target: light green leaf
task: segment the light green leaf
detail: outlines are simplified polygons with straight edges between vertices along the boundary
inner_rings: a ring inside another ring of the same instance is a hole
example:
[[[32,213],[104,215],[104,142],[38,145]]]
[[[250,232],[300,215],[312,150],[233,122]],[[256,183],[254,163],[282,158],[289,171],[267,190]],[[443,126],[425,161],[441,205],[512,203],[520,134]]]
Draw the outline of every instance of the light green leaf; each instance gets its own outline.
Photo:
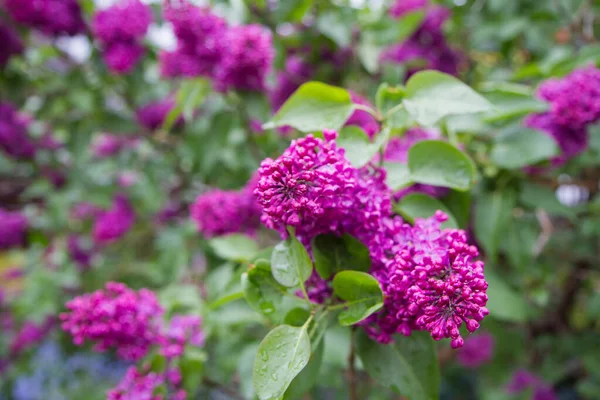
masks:
[[[437,71],[428,70],[416,73],[408,81],[406,85],[406,96],[403,101],[406,109],[413,118],[421,124],[431,126],[444,117],[450,115],[475,113],[492,110],[493,106],[489,101],[465,84],[454,77]]]
[[[401,214],[408,222],[413,222],[415,218],[427,218],[432,216],[437,210],[441,210],[448,215],[448,220],[442,224],[442,228],[450,228],[457,229],[458,225],[454,217],[450,211],[442,202],[437,199],[422,193],[410,193],[410,194],[403,196],[401,200],[394,205],[394,210]]]
[[[352,24],[345,16],[342,12],[343,9],[333,11],[327,11],[319,15],[316,22],[316,26],[322,34],[330,39],[340,47],[346,47],[351,45],[352,35]]]
[[[486,292],[488,299],[486,306],[490,312],[491,317],[508,321],[523,322],[528,319],[529,307],[524,298],[518,293],[511,288],[488,266],[486,266],[485,274],[485,278],[488,283],[488,287]]]
[[[493,261],[496,259],[498,248],[503,235],[512,217],[512,211],[516,202],[516,193],[512,190],[508,189],[500,192],[488,192],[480,194],[476,201],[474,228],[477,238],[484,248],[489,259]]]
[[[336,140],[337,145],[345,149],[345,156],[355,168],[359,168],[367,164],[377,153],[379,149],[379,143],[371,143],[367,135],[359,126],[345,126],[340,132],[339,136]]]
[[[209,244],[215,253],[220,257],[227,260],[236,261],[245,261],[250,259],[259,251],[258,246],[252,238],[246,235],[237,233],[214,238],[209,241]]]
[[[247,273],[242,275],[242,285],[244,296],[249,305],[255,310],[267,316],[273,314],[282,306],[283,298],[286,294],[286,288],[278,283],[273,277],[269,263],[260,261],[256,263],[254,267],[250,268]]]
[[[410,148],[408,154],[408,166],[412,180],[419,183],[452,188],[463,191],[468,190],[471,186],[475,178],[476,171],[473,161],[465,154],[455,147],[446,142],[431,140],[418,142]]]
[[[367,272],[371,266],[370,254],[368,248],[361,242],[350,235],[346,234],[341,237],[331,234],[321,234],[312,239],[312,251],[315,262],[315,267],[317,271],[322,278],[327,280],[338,272],[344,270],[357,270]]]
[[[317,131],[325,129],[332,129],[339,130],[354,111],[349,92],[344,89],[318,82],[307,82],[299,87],[282,106],[269,123],[264,124],[262,128],[269,129],[288,125],[305,132]]]
[[[357,341],[357,352],[367,373],[377,381],[401,394],[411,400],[439,400],[440,376],[437,358],[433,341],[426,332],[413,332],[410,337],[396,337],[397,344],[380,344],[370,339],[364,332],[360,332]]]
[[[320,368],[322,363],[324,350],[324,341],[321,341],[316,347],[316,348],[312,353],[308,364],[294,379],[286,391],[283,399],[288,400],[299,399],[311,389],[315,384],[319,375]]]
[[[253,382],[256,393],[261,400],[273,400],[281,398],[292,381],[305,367],[308,363],[311,355],[311,347],[309,338],[305,327],[294,327],[287,325],[281,325],[269,332],[259,346],[253,369]]]
[[[517,127],[513,129],[506,130],[494,139],[494,144],[491,151],[490,156],[491,161],[498,166],[509,169],[517,169],[551,158],[559,153],[559,148],[555,141],[547,135],[539,131],[522,127]]]
[[[401,189],[411,185],[412,183],[409,170],[407,164],[396,163],[390,162],[384,162],[383,166],[386,170],[386,182],[389,188],[393,191],[397,191]]]
[[[340,314],[338,319],[341,325],[348,326],[359,322],[380,309],[383,305],[383,294],[378,282],[374,277],[367,273],[356,271],[342,271],[335,275],[333,282],[334,294],[341,299],[345,301],[345,309]]]
[[[291,233],[289,238],[277,244],[273,250],[271,261],[271,265],[273,277],[282,285],[288,287],[295,287],[306,281],[310,276],[312,272],[312,262],[308,253],[302,244]]]

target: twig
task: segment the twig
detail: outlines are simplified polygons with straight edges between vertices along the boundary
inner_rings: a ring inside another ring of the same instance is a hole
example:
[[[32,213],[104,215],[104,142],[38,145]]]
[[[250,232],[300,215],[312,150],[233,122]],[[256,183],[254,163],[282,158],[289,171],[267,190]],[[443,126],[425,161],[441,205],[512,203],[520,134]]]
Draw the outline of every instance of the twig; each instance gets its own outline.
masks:
[[[552,222],[546,211],[542,209],[538,209],[536,212],[536,217],[539,223],[542,230],[535,243],[532,250],[533,257],[538,257],[541,253],[548,242],[554,230]]]
[[[353,327],[351,331],[350,344],[350,350],[348,358],[348,366],[349,364],[348,374],[349,388],[350,400],[359,400],[357,389],[356,381],[355,358],[355,345],[354,341],[355,337],[355,328]]]

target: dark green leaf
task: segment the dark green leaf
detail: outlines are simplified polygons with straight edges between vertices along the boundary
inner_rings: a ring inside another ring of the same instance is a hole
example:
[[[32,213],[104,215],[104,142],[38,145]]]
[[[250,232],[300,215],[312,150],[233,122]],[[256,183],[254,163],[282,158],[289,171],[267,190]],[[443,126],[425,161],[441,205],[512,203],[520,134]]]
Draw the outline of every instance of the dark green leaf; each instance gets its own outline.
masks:
[[[428,70],[416,73],[408,81],[406,85],[406,96],[403,102],[410,115],[421,124],[430,126],[444,117],[449,115],[474,113],[493,110],[491,103],[468,86],[454,77],[437,71]]]
[[[443,202],[453,214],[459,226],[465,229],[469,223],[471,215],[471,196],[469,192],[465,192],[453,190],[450,190],[449,194],[445,196],[442,200]]]
[[[490,260],[496,260],[497,252],[501,240],[512,215],[512,211],[516,201],[516,195],[514,191],[508,189],[500,192],[492,192],[482,193],[477,200],[475,211],[474,229],[478,240],[483,246]]]
[[[439,400],[440,377],[438,363],[433,341],[425,332],[415,332],[409,337],[395,338],[399,341],[396,345],[392,344],[384,345],[371,340],[364,332],[360,332],[357,341],[357,352],[367,373],[383,385],[390,388],[412,400]]]
[[[253,382],[258,397],[262,400],[273,400],[281,398],[292,381],[305,367],[309,361],[311,354],[311,347],[309,338],[305,327],[294,327],[287,325],[281,325],[269,332],[259,346],[253,369]]]
[[[463,191],[468,190],[471,186],[475,178],[476,170],[473,161],[465,154],[455,147],[443,141],[428,140],[417,143],[411,147],[408,153],[408,166],[412,180],[419,183],[452,188]]]
[[[558,154],[559,150],[558,146],[554,140],[547,135],[539,131],[522,127],[518,127],[514,129],[507,130],[496,137],[490,154],[490,158],[492,162],[501,167],[511,169],[515,169],[534,164],[540,161],[548,159]]]
[[[347,234],[341,237],[331,234],[323,234],[315,237],[312,242],[312,249],[316,270],[322,278],[327,280],[338,272],[344,270],[357,270],[367,272],[371,266],[371,262],[368,248],[361,242],[357,239]]]
[[[215,253],[220,257],[227,260],[236,261],[246,261],[252,258],[258,251],[258,246],[252,238],[246,235],[237,233],[214,238],[209,241],[209,244]]]
[[[356,271],[342,271],[335,275],[333,282],[334,294],[341,299],[345,301],[345,309],[340,314],[338,319],[341,325],[348,326],[359,322],[380,309],[383,305],[383,294],[378,282],[374,277],[367,273]]]
[[[440,201],[432,197],[422,193],[410,193],[410,194],[403,196],[401,200],[394,205],[394,210],[399,213],[409,222],[413,222],[415,218],[427,218],[433,215],[438,210],[445,212],[448,216],[448,220],[442,224],[442,228],[458,228],[458,225],[454,217],[448,208]]]
[[[302,85],[295,91],[274,116],[271,121],[265,124],[263,128],[268,129],[288,125],[305,132],[317,131],[325,129],[332,129],[339,130],[354,111],[350,96],[347,90],[337,87],[318,82],[309,82]]]
[[[281,284],[287,287],[295,287],[306,281],[310,276],[312,272],[312,262],[308,253],[302,244],[291,233],[289,238],[277,244],[273,250],[271,261],[271,265],[273,277]]]
[[[195,392],[200,384],[204,373],[204,364],[207,358],[205,353],[200,349],[192,346],[188,346],[181,358],[179,365],[181,371],[183,387],[190,393]]]

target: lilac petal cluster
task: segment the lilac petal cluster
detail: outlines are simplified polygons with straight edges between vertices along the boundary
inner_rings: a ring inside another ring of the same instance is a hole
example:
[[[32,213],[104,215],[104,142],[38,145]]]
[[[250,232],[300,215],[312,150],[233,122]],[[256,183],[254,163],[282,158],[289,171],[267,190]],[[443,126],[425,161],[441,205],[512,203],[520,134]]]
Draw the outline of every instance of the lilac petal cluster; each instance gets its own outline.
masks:
[[[555,393],[552,386],[546,383],[539,377],[526,370],[520,369],[514,373],[512,378],[507,387],[507,392],[512,395],[517,395],[527,390],[533,389],[533,393],[532,400],[558,400],[558,397]]]
[[[98,216],[103,212],[102,208],[94,204],[87,202],[82,202],[76,204],[71,208],[70,213],[71,218],[78,220],[84,220],[92,218],[96,218]]]
[[[382,61],[405,64],[409,64],[408,76],[422,69],[435,69],[453,75],[457,75],[464,58],[463,54],[449,46],[442,30],[442,26],[450,14],[448,9],[435,5],[429,5],[427,1],[412,1],[397,0],[396,4],[389,9],[392,17],[399,18],[409,12],[425,9],[425,17],[420,27],[408,38],[404,41],[387,49],[382,56]]]
[[[137,110],[136,115],[138,123],[149,131],[153,131],[161,127],[162,127],[164,120],[175,106],[175,100],[171,98],[168,98],[163,100],[151,102],[146,104]],[[173,126],[180,127],[184,124],[183,116],[180,115]]]
[[[394,137],[390,139],[385,150],[384,156],[384,160],[394,162],[407,163],[408,159],[408,150],[415,144],[424,140],[431,140],[440,138],[439,132],[430,129],[416,128],[411,128],[406,131],[402,137]],[[394,194],[394,199],[397,201],[408,194],[413,193],[423,193],[435,197],[444,197],[448,192],[447,188],[423,184],[415,184],[406,188],[401,189]]]
[[[492,334],[486,332],[466,338],[464,345],[457,354],[458,363],[464,367],[474,369],[479,367],[489,362],[492,358],[495,344],[495,340]]]
[[[138,0],[121,0],[120,2],[106,9],[97,12],[94,17],[93,24],[93,31],[103,48],[103,55],[105,62],[111,71],[118,74],[129,73],[145,53],[145,49],[141,44],[141,40],[146,33],[152,21],[152,9]]]
[[[540,99],[549,103],[549,112],[529,115],[524,121],[524,125],[530,128],[541,130],[556,141],[561,150],[561,154],[552,159],[553,165],[560,165],[585,150],[588,145],[587,127],[600,119],[600,70],[594,66],[590,66],[575,71],[561,79],[549,79],[542,83],[538,89],[537,95]]]
[[[126,360],[138,360],[144,357],[152,345],[156,344],[160,339],[160,327],[163,310],[159,303],[155,294],[148,289],[132,290],[122,283],[108,282],[104,288],[91,293],[78,296],[66,304],[68,311],[59,315],[62,322],[62,329],[72,335],[74,344],[81,346],[87,341],[94,343],[94,349],[101,352],[111,349],[115,349],[119,357]]]
[[[277,111],[285,102],[298,88],[302,84],[310,80],[314,72],[312,66],[297,55],[290,55],[286,60],[285,65],[283,70],[277,73],[275,86],[270,91],[269,95],[271,106],[274,111]]]
[[[333,292],[332,288],[329,286],[328,282],[324,280],[318,275],[316,271],[313,271],[312,275],[309,278],[305,283],[307,293],[309,300],[313,303],[319,304],[323,304],[326,300],[330,298]],[[297,293],[298,298],[303,296],[301,291]]]
[[[274,57],[274,51],[271,33],[260,25],[253,24],[229,28],[225,36],[225,51],[214,76],[216,87],[221,91],[233,90],[262,91],[265,87],[266,76],[270,70]]]
[[[276,160],[266,159],[262,162],[259,171],[260,180],[254,193],[263,209],[261,220],[269,228],[278,230],[284,235],[286,226],[295,227],[297,235],[307,242],[313,237],[321,233],[350,233],[360,238],[361,234],[377,226],[380,218],[388,213],[390,208],[389,197],[385,190],[385,172],[368,166],[361,169],[354,168],[344,156],[344,150],[338,147],[335,142],[338,132],[324,130],[324,139],[316,138],[312,135],[293,141],[288,149]]]
[[[9,155],[18,159],[31,159],[35,156],[36,150],[36,146],[29,136],[27,127],[29,121],[17,112],[19,111],[11,104],[4,102],[0,102],[0,148]]]
[[[485,306],[487,302],[486,290],[487,286],[483,273],[483,262],[473,259],[479,255],[476,247],[468,244],[466,234],[463,230],[449,229],[442,230],[440,226],[448,217],[439,210],[434,216],[427,219],[416,219],[413,227],[398,221],[391,221],[383,224],[382,236],[374,246],[379,247],[373,251],[376,261],[382,262],[373,270],[373,275],[380,281],[385,297],[383,311],[370,321],[376,320],[377,327],[370,327],[366,330],[372,337],[381,342],[390,342],[394,333],[409,335],[414,329],[428,331],[435,340],[450,338],[453,349],[462,347],[465,342],[458,331],[463,322],[470,333],[479,328],[479,323],[489,312]]]
[[[50,36],[55,36],[66,35],[73,36],[85,32],[86,26],[82,15],[81,8],[77,0],[3,0],[4,8],[15,21],[38,30]]]
[[[128,369],[124,377],[118,385],[107,393],[107,400],[160,400],[164,397],[153,394],[157,388],[164,384],[164,377],[160,374],[155,372],[143,373],[138,371],[137,367],[133,366]]]
[[[102,133],[93,137],[90,147],[90,150],[94,157],[101,159],[113,156],[117,154],[124,149],[135,145],[135,141],[128,137],[114,135],[106,133]]]
[[[10,211],[0,208],[0,250],[6,249],[24,244],[26,238],[26,234],[29,223],[25,215],[17,211]]]
[[[14,31],[11,27],[6,25],[0,20],[0,69],[2,69],[8,62],[11,57],[22,53],[24,49],[23,43],[22,42],[16,31]]]
[[[177,49],[172,52],[164,52],[160,54],[161,74],[165,77],[183,76],[188,77],[202,76],[212,77],[226,50],[225,37],[227,30],[227,25],[225,20],[214,14],[209,9],[197,7],[184,0],[177,1],[169,0],[166,4],[164,13],[165,19],[173,25],[175,35],[177,39]]]
[[[76,235],[70,235],[67,239],[67,251],[72,261],[76,263],[78,267],[82,270],[88,269],[91,265],[91,261],[94,254],[94,249],[90,246],[86,246],[85,240],[81,237]]]
[[[369,112],[361,110],[355,110],[346,122],[345,126],[357,126],[363,129],[367,134],[369,138],[373,138],[380,130],[379,124],[377,121]],[[372,107],[368,100],[357,94],[351,91],[351,99],[354,104],[364,105]]]
[[[260,225],[260,221],[261,209],[253,195],[254,188],[256,187],[256,178],[252,178],[242,190],[229,190],[213,189],[199,195],[191,206],[191,218],[195,223],[199,232],[207,238],[238,232],[252,235]]]
[[[201,347],[204,345],[205,337],[202,327],[202,321],[200,317],[192,315],[175,315],[171,320],[169,326],[163,336],[164,343],[161,346],[161,354],[170,359],[176,357],[180,357],[183,353],[186,345]]]
[[[126,234],[131,228],[135,221],[135,212],[128,199],[122,195],[116,196],[110,209],[103,212],[96,217],[93,228],[93,238],[96,243],[101,244],[107,244],[117,240]]]
[[[54,317],[48,317],[40,324],[30,321],[25,322],[13,338],[9,346],[10,353],[12,357],[15,357],[22,352],[43,340],[54,326],[56,321]]]

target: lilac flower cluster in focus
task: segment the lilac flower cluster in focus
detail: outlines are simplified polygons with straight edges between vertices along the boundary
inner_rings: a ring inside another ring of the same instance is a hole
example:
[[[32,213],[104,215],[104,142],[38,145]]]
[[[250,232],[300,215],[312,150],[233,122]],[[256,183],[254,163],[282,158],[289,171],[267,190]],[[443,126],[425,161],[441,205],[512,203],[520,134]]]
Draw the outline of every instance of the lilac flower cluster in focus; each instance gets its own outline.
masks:
[[[154,293],[146,289],[135,291],[121,283],[108,282],[104,290],[100,290],[74,298],[66,304],[68,312],[61,314],[62,328],[73,336],[73,342],[77,345],[83,345],[86,340],[93,342],[95,350],[102,352],[114,348],[119,356],[126,360],[138,360],[145,356],[152,345],[160,339],[160,321],[163,311]]]
[[[160,56],[162,76],[166,77],[187,76],[185,77],[203,76],[213,78],[216,88],[221,91],[234,90],[242,90],[259,91],[264,89],[266,75],[269,71],[274,57],[274,52],[271,34],[260,25],[251,25],[228,27],[223,19],[215,15],[208,9],[196,7],[184,0],[179,1],[169,0],[165,10],[165,19],[172,22],[177,40],[177,49],[172,52],[163,52]]]
[[[528,127],[541,130],[556,141],[561,150],[561,154],[552,160],[554,165],[559,165],[585,150],[588,145],[588,138],[587,127],[600,119],[600,70],[594,66],[590,66],[575,71],[561,79],[548,79],[539,86],[536,96],[549,103],[550,108],[548,112],[528,116],[523,123]]]
[[[236,191],[232,190],[227,190],[213,189],[199,195],[191,206],[191,218],[195,222],[199,232],[207,238],[238,232],[249,234],[253,234],[260,224],[260,208],[253,194],[256,183],[256,179],[251,179],[247,184],[245,188]]]
[[[50,36],[68,35],[73,36],[85,32],[86,28],[78,1],[72,0],[4,0],[3,4],[9,15],[17,22],[34,28]]]
[[[26,235],[26,231],[28,227],[28,219],[21,212],[15,211],[10,211],[0,208],[0,250],[6,249],[22,245],[25,241]]]
[[[138,0],[120,0],[122,1],[104,10],[99,11],[95,14],[93,22],[93,32],[102,45],[104,61],[112,72],[119,74],[129,73],[145,53],[144,48],[140,42],[152,21],[152,9]]]

